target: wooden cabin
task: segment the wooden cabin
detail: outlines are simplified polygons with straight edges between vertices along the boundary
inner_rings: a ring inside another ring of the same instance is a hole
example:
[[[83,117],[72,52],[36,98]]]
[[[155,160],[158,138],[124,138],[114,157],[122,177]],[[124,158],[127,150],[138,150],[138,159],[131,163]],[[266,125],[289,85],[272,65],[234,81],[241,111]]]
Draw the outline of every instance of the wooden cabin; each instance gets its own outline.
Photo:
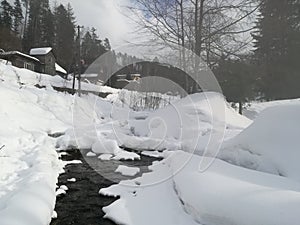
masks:
[[[30,54],[31,55],[28,55],[18,51],[12,51],[6,52],[2,50],[1,52],[0,50],[0,59],[2,59],[11,62],[12,65],[20,68],[24,68],[35,72],[47,74],[52,75],[59,75],[62,77],[66,77],[67,73],[67,71],[58,64],[56,63],[56,59],[52,51],[52,48],[48,47],[49,48],[39,48],[31,49]]]
[[[55,65],[56,63],[56,59],[54,55],[51,47],[45,47],[43,48],[34,48],[30,50],[30,55],[37,58],[40,62],[40,69],[39,67],[36,71],[38,72],[47,74],[52,75],[56,75],[56,69]]]
[[[34,71],[41,66],[40,63],[39,59],[36,58],[32,56],[22,53],[18,51],[10,51],[8,52],[0,52],[0,59],[6,60],[11,62],[13,66],[17,66],[16,67],[28,69]]]

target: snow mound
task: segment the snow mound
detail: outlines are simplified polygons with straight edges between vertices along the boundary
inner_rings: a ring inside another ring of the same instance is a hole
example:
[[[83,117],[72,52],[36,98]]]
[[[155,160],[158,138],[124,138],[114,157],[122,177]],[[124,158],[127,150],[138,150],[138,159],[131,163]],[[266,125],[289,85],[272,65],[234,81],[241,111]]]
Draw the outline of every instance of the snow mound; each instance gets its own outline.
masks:
[[[103,154],[98,157],[98,158],[103,161],[107,161],[112,160],[110,159],[114,156],[110,154]]]
[[[130,152],[122,150],[123,151],[118,152],[112,159],[117,160],[130,160],[134,161],[135,160],[139,160],[141,159],[139,155],[133,152]]]
[[[119,147],[117,141],[113,140],[106,140],[101,138],[101,140],[97,140],[93,145],[92,147],[92,151],[97,154],[111,154],[115,155],[119,152],[122,151]]]
[[[242,225],[271,225],[278,224],[293,225],[298,224],[300,211],[300,188],[299,183],[289,179],[239,167],[232,165],[220,160],[216,159],[212,165],[204,172],[199,172],[199,167],[202,157],[190,154],[185,152],[178,151],[173,153],[171,157],[151,167],[152,172],[145,174],[141,177],[130,181],[123,181],[119,184],[106,188],[100,190],[100,194],[111,196],[120,196],[120,199],[109,206],[103,209],[107,217],[121,224],[130,225],[146,225],[161,224],[184,225],[206,224],[219,225],[231,225],[235,224]],[[182,167],[182,162],[189,160],[188,164]],[[168,178],[162,182],[158,182],[163,178]]]
[[[103,155],[101,158],[101,155],[99,159],[103,160],[107,160],[111,159],[116,160],[140,160],[140,156],[138,154],[131,152],[126,151],[120,148],[117,141],[113,140],[108,140],[110,139],[105,140],[104,138],[99,138],[92,146],[92,150],[94,153]]]
[[[131,125],[135,135],[141,137],[145,137],[151,140],[156,140],[156,146],[159,145],[155,150],[163,150],[168,149],[168,143],[177,143],[178,149],[182,149],[190,152],[194,150],[202,152],[204,151],[210,138],[211,133],[222,130],[233,130],[240,131],[251,124],[251,121],[235,112],[229,105],[221,94],[210,92],[206,93],[200,93],[191,95],[172,104],[164,108],[160,109],[149,115],[147,119],[143,121],[133,121]],[[125,144],[130,141],[128,140],[124,139]],[[221,138],[219,138],[219,142],[221,143]],[[234,131],[231,135],[235,135]],[[174,145],[169,147],[175,147]]]
[[[222,152],[223,158],[231,154],[236,156],[231,158],[232,162],[238,165],[249,167],[253,169],[269,172],[291,178],[298,180],[300,180],[300,148],[299,150],[300,142],[299,136],[300,132],[300,120],[299,116],[300,108],[300,104],[292,104],[288,105],[281,105],[268,108],[259,115],[252,125],[247,128],[233,139],[230,140],[226,143]]]
[[[245,109],[243,114],[250,119],[254,120],[261,112],[270,107],[277,106],[281,106],[295,104],[300,104],[300,99],[293,99],[289,100],[281,100],[265,102],[251,102],[250,106]]]
[[[140,172],[140,169],[136,167],[130,167],[122,165],[119,165],[115,172],[120,173],[125,176],[134,176]]]

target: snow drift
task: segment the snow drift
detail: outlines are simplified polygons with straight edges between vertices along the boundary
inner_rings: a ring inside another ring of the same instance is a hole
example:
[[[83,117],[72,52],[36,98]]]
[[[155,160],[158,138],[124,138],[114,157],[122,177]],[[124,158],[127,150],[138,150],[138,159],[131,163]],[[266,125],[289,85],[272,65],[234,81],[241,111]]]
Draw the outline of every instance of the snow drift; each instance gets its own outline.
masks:
[[[300,181],[300,166],[299,162],[300,158],[300,141],[299,137],[300,131],[300,120],[299,116],[300,108],[300,104],[293,104],[287,105],[281,105],[267,108],[266,110],[259,114],[254,123],[247,128],[233,139],[226,143],[222,152],[223,158],[236,164],[257,170],[268,172],[279,175],[295,179]]]
[[[181,149],[190,152],[198,152],[199,154],[203,153],[214,133],[219,133],[220,135],[213,140],[220,143],[223,141],[223,134],[226,133],[226,138],[233,136],[251,123],[250,120],[236,113],[227,103],[222,95],[217,93],[210,92],[204,93],[194,94],[175,102],[168,106],[151,113],[145,121],[130,121],[136,136],[145,137],[152,140],[156,140],[156,143],[152,143],[152,146],[156,146],[157,151],[167,149],[172,150]],[[175,147],[174,143],[178,143]]]
[[[104,208],[106,217],[125,225],[154,225],[152,224],[163,225],[169,224],[176,225],[193,225],[197,224],[222,225],[273,225],[277,224],[294,225],[298,224],[300,209],[300,187],[299,183],[289,179],[232,165],[223,161],[216,159],[210,168],[204,172],[199,172],[199,164],[203,157],[194,155],[191,157],[190,153],[177,151],[160,163],[155,163],[151,168],[153,172],[146,174],[139,178],[129,181],[123,181],[119,184],[100,190],[100,194],[112,196],[120,196],[121,198],[109,206]],[[182,168],[182,163],[188,160],[190,162]]]

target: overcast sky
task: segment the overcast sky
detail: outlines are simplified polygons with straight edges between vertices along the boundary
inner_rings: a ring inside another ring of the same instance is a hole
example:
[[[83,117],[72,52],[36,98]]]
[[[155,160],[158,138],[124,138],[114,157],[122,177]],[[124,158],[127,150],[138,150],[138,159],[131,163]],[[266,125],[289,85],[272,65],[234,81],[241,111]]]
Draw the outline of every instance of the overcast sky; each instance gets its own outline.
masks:
[[[66,4],[70,2],[74,10],[77,19],[77,23],[81,25],[90,27],[94,26],[97,30],[100,37],[104,39],[105,37],[109,38],[111,42],[113,47],[117,47],[121,45],[126,44],[132,38],[132,34],[135,29],[134,23],[123,14],[124,10],[124,6],[128,3],[129,0],[84,0],[86,1],[78,0],[57,0],[58,3]]]

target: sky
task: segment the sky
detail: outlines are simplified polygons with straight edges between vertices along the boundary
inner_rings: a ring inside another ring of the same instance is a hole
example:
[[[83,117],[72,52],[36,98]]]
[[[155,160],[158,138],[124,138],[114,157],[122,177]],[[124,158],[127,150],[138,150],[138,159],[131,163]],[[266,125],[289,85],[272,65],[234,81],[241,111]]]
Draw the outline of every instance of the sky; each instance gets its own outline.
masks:
[[[128,13],[128,9],[125,7],[130,4],[130,0],[61,0],[56,0],[56,2],[66,5],[68,2],[72,5],[76,18],[77,24],[87,27],[95,27],[100,38],[103,39],[107,37],[110,41],[112,48],[117,52],[121,52],[136,56],[140,58],[146,57],[150,58],[154,58],[153,54],[156,54],[152,47],[145,46],[141,43],[149,42],[151,34],[147,32],[142,34],[137,31],[137,25],[132,19],[136,20],[137,16]],[[54,6],[55,0],[50,0]]]
[[[129,2],[129,0],[84,0],[86,1],[78,0],[57,0],[58,3],[66,4],[70,2],[74,10],[78,25],[89,27],[95,27],[101,39],[109,38],[113,47],[117,47],[121,46],[125,44],[132,39],[133,34],[136,28],[132,20],[127,17],[123,14],[125,7]]]

